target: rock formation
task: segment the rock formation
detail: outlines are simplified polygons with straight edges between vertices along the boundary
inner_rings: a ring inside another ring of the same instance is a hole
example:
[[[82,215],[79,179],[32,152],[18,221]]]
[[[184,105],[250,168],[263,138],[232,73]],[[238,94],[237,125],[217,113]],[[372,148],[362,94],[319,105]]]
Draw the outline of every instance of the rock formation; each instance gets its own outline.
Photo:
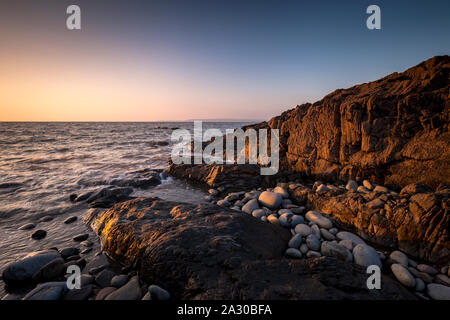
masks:
[[[416,299],[413,295],[390,278],[383,276],[383,288],[379,290],[369,290],[366,286],[367,275],[362,267],[331,258],[323,258],[298,261],[286,260],[283,256],[290,235],[287,229],[260,221],[249,215],[210,204],[196,205],[169,202],[155,198],[139,198],[118,204],[107,211],[93,210],[84,218],[100,236],[103,249],[113,258],[127,266],[135,266],[146,281],[159,284],[170,291],[174,298],[189,299]]]
[[[421,183],[434,189],[441,183],[450,183],[450,134],[449,130],[450,110],[449,92],[450,88],[450,56],[437,56],[426,61],[401,73],[394,73],[376,81],[362,84],[346,89],[338,89],[313,104],[306,103],[256,126],[280,129],[280,154],[283,169],[299,172],[305,175],[331,181],[363,178],[393,188],[401,188],[412,183]]]

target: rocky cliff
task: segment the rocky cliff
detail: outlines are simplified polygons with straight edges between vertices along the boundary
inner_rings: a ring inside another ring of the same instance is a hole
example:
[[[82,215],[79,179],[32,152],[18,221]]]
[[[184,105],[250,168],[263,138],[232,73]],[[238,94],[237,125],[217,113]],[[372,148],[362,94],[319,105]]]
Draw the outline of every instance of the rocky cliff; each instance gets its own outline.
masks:
[[[450,183],[450,143],[449,122],[450,56],[437,56],[426,61],[401,73],[394,73],[376,81],[362,84],[346,89],[339,89],[312,104],[304,104],[273,118],[267,123],[258,125],[280,130],[280,153],[282,169],[295,171],[305,175],[332,181],[363,178],[394,188],[400,188],[412,183],[421,183],[433,188],[442,183]]]

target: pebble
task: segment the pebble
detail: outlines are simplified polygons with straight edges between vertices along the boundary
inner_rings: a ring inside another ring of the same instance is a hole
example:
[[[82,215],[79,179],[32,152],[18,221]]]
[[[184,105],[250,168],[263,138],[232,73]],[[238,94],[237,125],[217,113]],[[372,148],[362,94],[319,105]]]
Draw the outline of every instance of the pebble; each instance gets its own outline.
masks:
[[[48,233],[44,230],[40,229],[41,230],[36,230],[31,236],[31,238],[35,240],[39,240],[45,238],[47,234]]]
[[[343,240],[339,241],[339,244],[345,247],[351,251],[353,250],[354,246],[354,245],[353,241],[352,241],[348,239],[347,240]]]
[[[334,227],[332,228],[331,228],[328,230],[331,234],[336,235],[338,233],[338,229]]]
[[[139,284],[139,280],[137,276],[135,276],[129,280],[128,283],[106,296],[105,300],[140,300],[142,294],[141,289]]]
[[[35,228],[35,224],[31,223],[27,223],[29,224],[22,225],[22,226],[17,229],[19,230],[29,230]]]
[[[210,195],[214,196],[218,194],[219,192],[217,190],[213,189],[209,189],[208,192]]]
[[[259,209],[260,209],[258,202],[256,199],[251,199],[253,200],[249,200],[242,208],[242,211],[249,214],[252,214],[253,211]]]
[[[78,219],[77,218],[76,216],[72,216],[68,218],[64,221],[64,224],[69,224],[74,222]]]
[[[299,234],[297,234],[293,236],[288,243],[288,245],[290,248],[294,248],[298,249],[300,246],[302,242],[302,236]]]
[[[440,284],[436,284],[432,283],[434,284],[428,284],[427,287],[427,293],[432,299],[439,300],[450,300],[450,287],[445,286]]]
[[[67,248],[61,249],[60,252],[61,256],[65,259],[66,259],[71,256],[78,255],[80,251],[78,248],[74,247],[69,247]]]
[[[119,288],[126,284],[127,283],[129,279],[128,275],[123,274],[121,275],[117,275],[112,278],[111,281],[110,285],[113,287]]]
[[[217,201],[217,205],[223,207],[227,207],[231,206],[230,202],[226,200],[222,199],[222,200]]]
[[[239,200],[238,200],[234,203],[234,207],[235,206],[241,207],[244,206],[245,203],[243,201]]]
[[[272,224],[279,225],[280,225],[280,223],[276,215],[272,214],[267,217],[267,221]]]
[[[151,300],[166,300],[170,299],[170,295],[168,291],[156,285],[152,285],[148,288],[148,292],[150,295]]]
[[[295,214],[302,214],[306,209],[306,208],[302,206],[300,207],[291,208],[292,212]]]
[[[60,300],[64,292],[68,290],[65,282],[46,282],[39,285],[27,294],[25,296],[22,300]]]
[[[382,264],[379,256],[375,249],[365,244],[359,244],[354,247],[353,251],[354,261],[357,264],[362,266],[367,267],[371,265],[376,265],[380,267],[381,269],[382,265]]]
[[[94,300],[105,300],[105,299],[107,296],[117,290],[116,289],[115,287],[108,287],[101,289],[97,294]]]
[[[289,193],[284,188],[280,187],[275,187],[273,191],[273,192],[281,195],[283,199],[284,198],[289,198]]]
[[[303,224],[304,222],[304,218],[302,216],[298,215],[293,215],[291,219],[291,227],[294,227],[300,224]]]
[[[78,235],[74,237],[73,236],[73,240],[77,242],[81,242],[85,240],[88,240],[86,239],[90,236],[87,234],[82,234]]]
[[[313,234],[310,234],[306,239],[306,243],[309,248],[314,251],[316,251],[320,250],[320,242],[318,238]]]
[[[93,283],[94,279],[95,278],[91,275],[86,274],[82,274],[80,277],[80,284],[82,287],[89,284]]]
[[[363,240],[358,236],[350,232],[345,231],[341,231],[336,234],[336,237],[340,240],[351,240],[354,244],[355,245],[361,244],[365,244],[364,240]]]
[[[350,191],[356,191],[358,187],[358,184],[353,180],[349,180],[345,188]]]
[[[105,288],[111,286],[111,280],[114,278],[115,274],[115,273],[108,269],[104,269],[95,276],[95,283],[101,287],[101,288]]]
[[[54,279],[61,275],[65,269],[64,260],[61,258],[56,258],[40,268],[32,277],[33,280],[42,282],[45,281],[49,281]]]
[[[444,284],[442,285],[450,286],[450,279],[447,275],[441,274],[439,274],[435,276],[434,281],[437,283]]]
[[[31,253],[27,255],[22,259],[11,263],[6,266],[3,272],[2,276],[4,283],[9,283],[25,281],[31,280],[34,274],[47,264],[52,261],[56,259],[61,257],[57,251],[53,250],[46,251],[39,251]]]
[[[321,194],[326,192],[330,190],[329,189],[326,185],[323,184],[321,185],[316,189],[316,193]]]
[[[302,258],[302,252],[295,248],[288,248],[285,253],[286,255],[292,258],[296,258],[297,259]]]
[[[369,190],[372,190],[373,189],[373,185],[367,180],[364,180],[363,182],[363,186]]]
[[[320,229],[321,236],[325,239],[330,241],[335,240],[335,236],[327,230],[323,228]]]
[[[359,186],[357,189],[358,192],[363,193],[369,193],[370,191],[366,188],[363,186]]]
[[[409,265],[415,268],[416,268],[418,264],[414,260],[410,259],[408,259],[408,261]]]
[[[373,191],[381,193],[387,193],[388,191],[388,189],[386,187],[377,185],[373,190]]]
[[[309,250],[306,254],[307,257],[310,258],[316,258],[321,257],[321,253],[317,251]]]
[[[319,229],[318,225],[314,224],[311,226],[312,234],[313,234],[319,239],[321,239],[320,227]]]
[[[296,233],[301,235],[305,237],[306,237],[312,233],[312,228],[305,224],[299,224],[297,225],[296,225],[294,230],[295,230]]]
[[[266,213],[265,212],[263,209],[255,209],[257,210],[253,210],[252,215],[257,218],[262,218],[260,217],[265,216]]]
[[[306,244],[302,244],[300,247],[300,248],[299,250],[303,253],[301,254],[306,254],[309,250],[308,246]]]
[[[432,276],[427,273],[423,272],[418,272],[416,276],[417,277],[421,278],[425,283],[431,283],[432,281]]]
[[[395,263],[391,265],[391,269],[394,275],[398,281],[404,285],[404,286],[413,288],[416,286],[416,282],[414,276],[410,273],[406,267],[400,264]]]
[[[273,192],[268,191],[264,191],[259,195],[258,200],[260,204],[267,207],[271,209],[276,209],[281,205],[282,197],[280,194]]]
[[[75,289],[69,290],[64,294],[63,299],[64,300],[74,300],[78,301],[83,300],[87,300],[91,295],[93,291],[93,287],[92,283],[87,285],[81,286],[81,288],[79,289]]]
[[[327,229],[333,228],[332,227],[332,223],[329,219],[325,217],[321,214],[317,212],[313,211],[308,211],[305,217],[306,217],[307,220],[315,223],[321,227]]]
[[[418,278],[415,279],[416,284],[415,286],[415,290],[421,292],[425,290],[425,284],[422,279]]]
[[[291,213],[284,213],[279,217],[279,221],[281,225],[282,226],[288,228],[291,226],[291,217],[294,215]]]
[[[431,266],[424,264],[420,264],[416,267],[420,272],[424,272],[428,274],[433,275],[437,274],[439,272],[436,269]]]
[[[408,258],[403,252],[399,251],[394,251],[390,254],[389,258],[395,262],[405,267],[409,266],[408,265]]]
[[[345,247],[339,244],[331,242],[325,241],[323,241],[321,247],[321,251],[322,255],[330,257],[334,257],[340,260],[350,262],[354,259],[350,251]]]

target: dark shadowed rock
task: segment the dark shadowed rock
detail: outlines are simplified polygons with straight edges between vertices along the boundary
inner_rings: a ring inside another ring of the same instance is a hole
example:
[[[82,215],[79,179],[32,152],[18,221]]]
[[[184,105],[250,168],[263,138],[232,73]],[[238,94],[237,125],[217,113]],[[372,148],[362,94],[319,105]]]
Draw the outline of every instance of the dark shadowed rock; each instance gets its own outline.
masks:
[[[64,294],[68,289],[65,282],[49,282],[40,284],[34,289],[27,294],[22,300],[60,300]]]
[[[76,216],[72,216],[68,218],[64,221],[65,224],[69,224],[76,221],[77,219],[77,217]]]
[[[75,289],[67,290],[65,294],[63,296],[63,300],[87,300],[91,295],[93,291],[93,286],[92,284],[88,284],[83,286],[79,289]]]
[[[33,280],[42,282],[43,281],[47,281],[52,280],[56,278],[62,274],[65,269],[64,260],[61,258],[56,258],[48,263],[42,267],[34,274],[32,278]]]
[[[223,187],[230,191],[236,190],[239,191],[258,187],[261,185],[262,177],[260,174],[260,166],[248,164],[242,165],[233,165],[229,164],[225,165],[217,165],[213,164],[209,165],[191,165],[187,164],[175,165],[170,161],[169,162],[168,173],[171,175],[181,179],[189,179],[189,181],[194,182],[204,183],[213,188]]]
[[[15,262],[9,263],[3,271],[2,276],[4,282],[8,284],[15,284],[23,282],[31,281],[33,276],[46,265],[52,261],[61,257],[57,251],[53,250],[43,251],[34,252],[26,256],[22,259]]]
[[[45,238],[47,234],[48,233],[44,230],[36,230],[33,234],[32,232],[31,238],[35,240],[39,240]]]
[[[101,287],[102,288],[112,286],[111,284],[111,280],[113,279],[116,274],[110,270],[109,269],[105,269],[98,273],[95,277],[95,283]]]
[[[81,234],[79,235],[78,235],[74,237],[73,236],[73,240],[77,242],[81,242],[87,240],[87,238],[90,236],[87,234]]]
[[[331,258],[314,260],[305,260],[292,262],[283,258],[287,243],[291,237],[289,231],[282,227],[262,222],[247,214],[210,204],[195,205],[165,201],[157,198],[138,198],[116,205],[105,213],[93,212],[84,218],[99,235],[105,252],[126,266],[136,266],[141,276],[146,282],[161,285],[175,298],[190,299],[339,299],[347,298],[360,299],[414,299],[415,297],[395,282],[387,278],[383,278],[383,288],[379,290],[368,290],[366,286],[367,276],[364,269],[356,265]],[[118,292],[128,284],[107,297],[117,299]]]

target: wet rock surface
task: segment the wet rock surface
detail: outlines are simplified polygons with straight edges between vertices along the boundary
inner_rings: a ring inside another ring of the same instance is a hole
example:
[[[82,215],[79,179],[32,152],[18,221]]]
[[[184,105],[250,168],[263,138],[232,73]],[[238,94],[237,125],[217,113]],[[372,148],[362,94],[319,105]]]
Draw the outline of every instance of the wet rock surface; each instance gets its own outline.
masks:
[[[138,198],[115,206],[104,213],[87,215],[85,219],[99,235],[105,251],[124,265],[136,267],[143,279],[148,281],[157,280],[157,284],[168,290],[173,298],[192,299],[340,299],[344,298],[357,299],[415,299],[415,297],[396,282],[386,277],[384,289],[380,290],[368,290],[366,286],[367,277],[364,268],[359,266],[330,257],[315,259],[304,259],[297,261],[285,260],[284,255],[290,235],[287,229],[269,223],[265,223],[249,214],[235,211],[215,205],[193,205],[164,201],[157,198]]]

